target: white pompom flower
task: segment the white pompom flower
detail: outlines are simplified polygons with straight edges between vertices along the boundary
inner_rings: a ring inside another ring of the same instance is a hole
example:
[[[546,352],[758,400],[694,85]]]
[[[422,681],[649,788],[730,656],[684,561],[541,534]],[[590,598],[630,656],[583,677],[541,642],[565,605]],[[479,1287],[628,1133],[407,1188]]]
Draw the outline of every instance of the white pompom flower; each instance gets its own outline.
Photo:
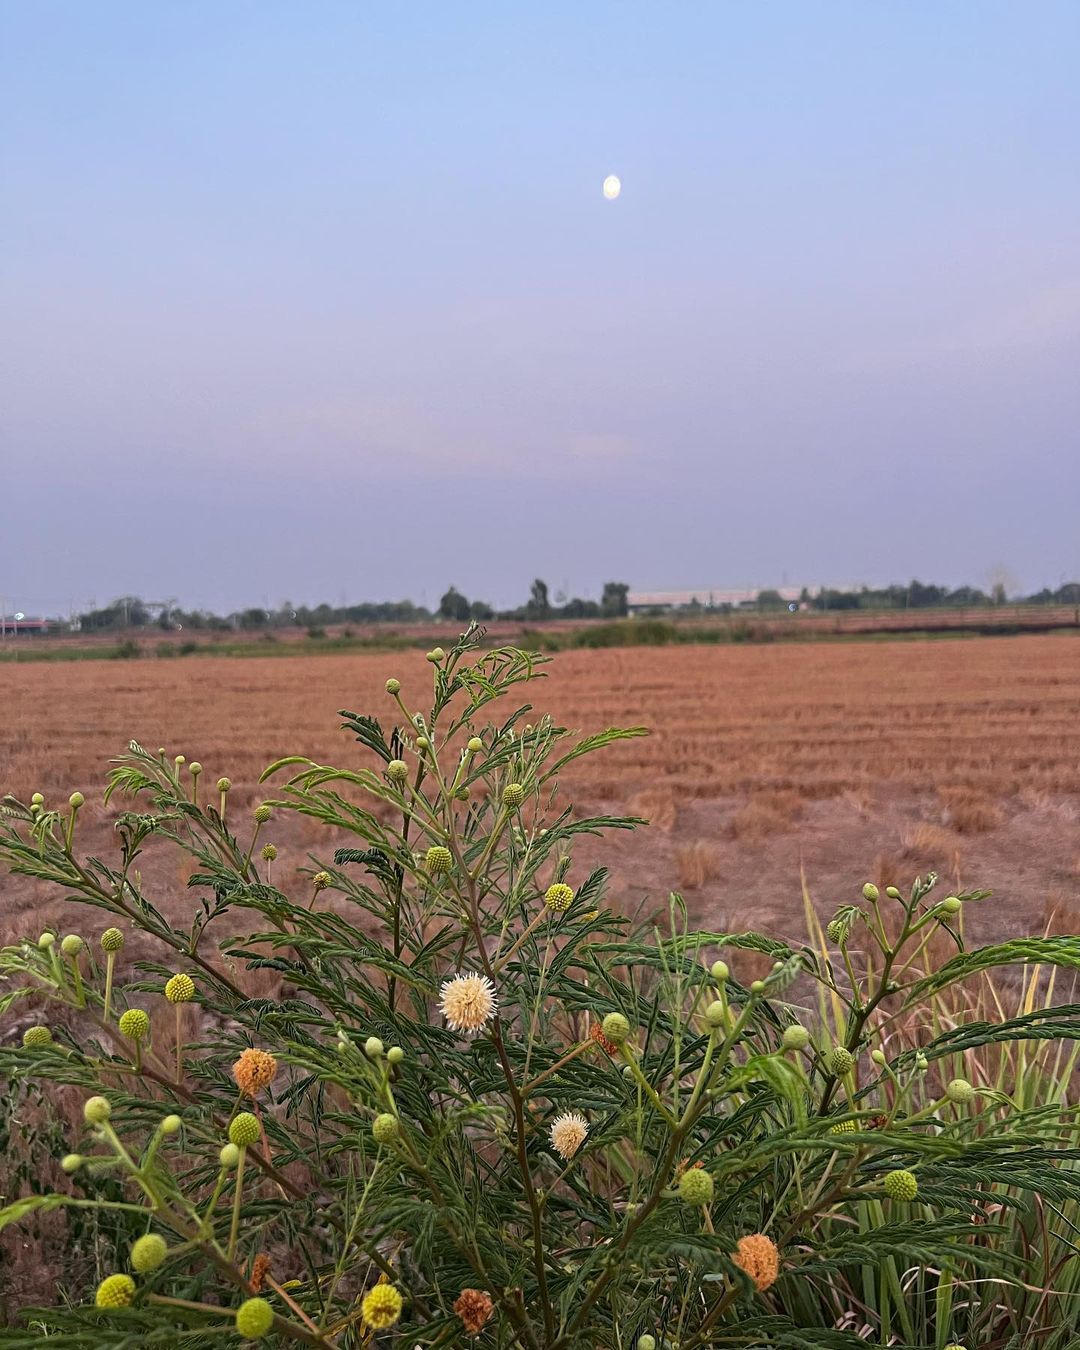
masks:
[[[486,976],[473,973],[458,974],[442,984],[440,992],[440,1009],[451,1029],[472,1037],[482,1031],[498,1010],[496,988]]]
[[[552,1124],[549,1135],[552,1146],[563,1159],[568,1161],[577,1153],[588,1135],[588,1123],[582,1114],[575,1112],[560,1114]]]

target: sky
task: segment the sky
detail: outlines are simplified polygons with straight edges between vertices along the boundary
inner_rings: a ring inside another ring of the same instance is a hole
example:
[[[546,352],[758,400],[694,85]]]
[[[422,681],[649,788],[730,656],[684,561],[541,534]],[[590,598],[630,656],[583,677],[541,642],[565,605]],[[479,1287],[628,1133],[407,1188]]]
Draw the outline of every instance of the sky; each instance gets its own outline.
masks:
[[[0,435],[0,605],[49,614],[131,593],[223,610],[248,604],[411,598],[435,604],[447,585],[500,605],[521,603],[536,575],[557,591],[595,597],[610,578],[640,590],[929,580],[1034,589],[1080,576],[1080,11],[1074,0],[968,0],[658,3],[558,0],[542,5],[186,0],[183,5],[109,0],[0,0]],[[616,202],[600,191],[610,172],[623,180]]]

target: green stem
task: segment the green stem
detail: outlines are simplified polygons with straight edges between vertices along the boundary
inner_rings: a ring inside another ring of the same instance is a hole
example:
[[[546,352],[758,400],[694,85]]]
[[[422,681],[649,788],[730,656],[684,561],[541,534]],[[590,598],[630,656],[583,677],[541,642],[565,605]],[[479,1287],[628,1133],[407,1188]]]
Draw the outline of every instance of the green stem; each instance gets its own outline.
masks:
[[[229,1261],[234,1260],[237,1243],[242,1206],[242,1191],[244,1170],[247,1150],[246,1146],[241,1146],[239,1159],[236,1170],[235,1190],[227,1254]]]

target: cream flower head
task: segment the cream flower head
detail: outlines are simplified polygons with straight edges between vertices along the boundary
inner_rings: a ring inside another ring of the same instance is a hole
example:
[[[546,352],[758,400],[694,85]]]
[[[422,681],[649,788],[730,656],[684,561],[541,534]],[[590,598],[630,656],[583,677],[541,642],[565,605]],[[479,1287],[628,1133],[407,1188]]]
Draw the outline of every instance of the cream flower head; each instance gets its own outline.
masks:
[[[458,974],[442,984],[440,992],[440,1009],[451,1029],[470,1035],[478,1034],[497,1012],[497,997],[495,987],[487,977],[474,973]]]
[[[561,1157],[567,1161],[575,1155],[588,1135],[588,1124],[584,1116],[576,1112],[560,1114],[552,1124],[549,1135],[552,1146]]]

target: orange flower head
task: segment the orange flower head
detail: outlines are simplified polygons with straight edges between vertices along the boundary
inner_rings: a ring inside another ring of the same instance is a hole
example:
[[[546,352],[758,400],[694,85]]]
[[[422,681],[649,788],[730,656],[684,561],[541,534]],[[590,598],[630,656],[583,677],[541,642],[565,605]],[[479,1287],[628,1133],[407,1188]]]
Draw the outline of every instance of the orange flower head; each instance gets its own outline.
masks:
[[[736,1250],[732,1258],[735,1264],[752,1279],[758,1292],[764,1292],[776,1281],[779,1271],[779,1254],[775,1243],[768,1237],[760,1233],[743,1237],[738,1241]]]
[[[597,1022],[592,1024],[590,1031],[591,1039],[610,1056],[614,1056],[618,1050],[618,1046],[604,1034],[601,1023]]]
[[[243,1051],[233,1066],[233,1078],[243,1094],[253,1097],[261,1090],[269,1086],[277,1072],[277,1063],[273,1056],[266,1052],[256,1049],[248,1049]]]
[[[250,1279],[252,1290],[257,1293],[261,1291],[270,1269],[271,1262],[269,1256],[264,1253],[259,1253],[255,1258]]]
[[[465,1288],[452,1306],[461,1320],[466,1333],[471,1336],[478,1335],[490,1317],[493,1309],[492,1299],[485,1293],[475,1289]]]

